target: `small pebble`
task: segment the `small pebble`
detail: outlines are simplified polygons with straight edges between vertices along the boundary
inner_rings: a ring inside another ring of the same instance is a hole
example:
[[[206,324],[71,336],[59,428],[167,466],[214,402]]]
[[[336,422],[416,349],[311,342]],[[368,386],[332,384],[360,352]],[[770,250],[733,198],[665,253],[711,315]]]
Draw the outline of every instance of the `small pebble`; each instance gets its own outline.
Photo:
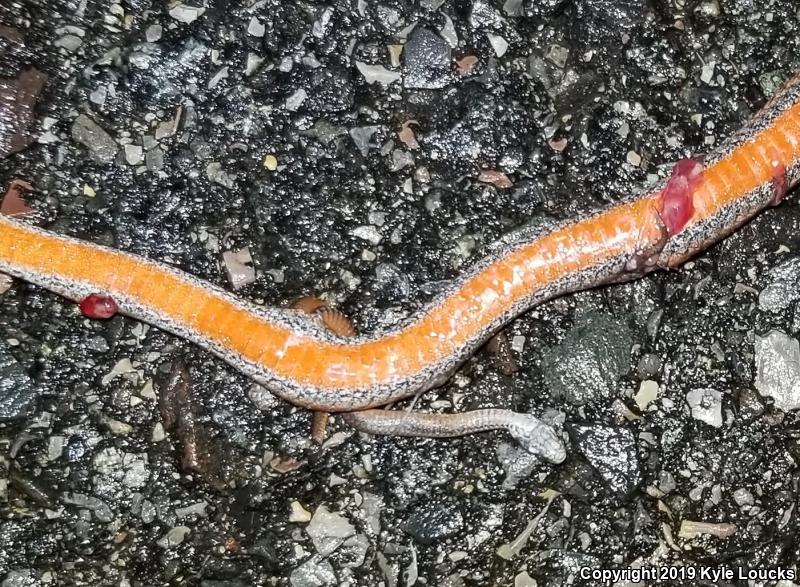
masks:
[[[184,507],[175,508],[175,515],[179,518],[183,518],[192,516],[203,517],[207,516],[206,510],[210,504],[205,501],[200,501]]]
[[[104,163],[111,162],[117,154],[118,148],[116,143],[107,132],[88,116],[81,114],[74,120],[71,130],[72,137],[75,141],[88,149],[94,159],[99,162]]]
[[[569,53],[569,49],[559,45],[550,45],[546,58],[559,68],[564,69]]]
[[[626,160],[629,164],[637,167],[640,166],[642,159],[640,155],[634,151],[629,151],[626,156]]]
[[[289,582],[292,587],[320,587],[324,585],[334,585],[338,584],[336,576],[333,567],[329,561],[319,556],[314,556],[292,571],[289,578]]]
[[[160,24],[155,24],[148,27],[145,32],[145,37],[148,43],[154,43],[160,39],[163,33],[163,28]]]
[[[745,488],[741,488],[733,491],[733,498],[737,505],[742,506],[752,506],[755,501],[753,496],[751,492]]]
[[[128,164],[132,165],[136,165],[140,164],[143,160],[143,151],[142,147],[138,145],[129,144],[124,146],[125,157]]]
[[[63,453],[64,448],[66,444],[66,438],[62,436],[51,436],[48,440],[48,447],[47,456],[48,460],[52,461],[58,459]]]
[[[509,45],[507,41],[502,37],[498,35],[487,33],[487,36],[492,47],[495,53],[498,58],[503,56],[507,51]]]
[[[186,526],[176,526],[156,542],[158,546],[164,549],[168,549],[174,546],[181,544],[190,533],[191,529]]]
[[[371,65],[360,61],[356,61],[356,66],[358,70],[364,77],[365,81],[369,84],[379,83],[383,85],[389,85],[394,82],[400,80],[402,75],[398,72],[391,71],[380,65]]]
[[[646,380],[641,382],[639,390],[634,397],[634,399],[640,411],[644,412],[650,404],[658,398],[659,386],[657,382],[652,380]]]
[[[248,25],[247,32],[250,35],[256,37],[263,37],[265,33],[265,25],[258,19],[254,15],[251,19]]]
[[[643,355],[640,359],[637,365],[637,373],[640,379],[645,380],[657,375],[661,367],[661,363],[660,359],[657,355],[648,353]]]
[[[307,99],[308,95],[305,89],[299,88],[291,95],[286,99],[285,106],[286,109],[291,112],[297,111],[303,103]]]
[[[383,237],[377,228],[371,225],[363,225],[351,230],[350,234],[356,237],[369,242],[373,245],[377,245],[382,241]]]
[[[223,252],[223,261],[225,269],[232,287],[235,291],[256,280],[256,274],[249,248],[250,247],[246,247],[237,251],[227,251]]]
[[[83,42],[79,36],[68,34],[59,38],[54,41],[54,45],[58,47],[62,48],[69,52],[73,53],[77,51],[81,46]]]
[[[758,304],[760,309],[769,312],[778,313],[790,307],[792,303],[800,299],[800,288],[796,287],[800,280],[800,257],[794,257],[779,264],[770,271],[770,283],[758,294]]]
[[[203,7],[198,7],[186,5],[182,3],[178,3],[169,10],[169,14],[173,19],[186,24],[191,24],[204,13],[206,9]]]
[[[722,393],[713,389],[694,389],[687,393],[686,400],[691,409],[692,417],[698,420],[715,427],[720,427],[722,424]]]
[[[157,422],[154,426],[151,436],[151,441],[155,443],[160,442],[166,438],[166,434],[161,422]]]
[[[306,523],[311,521],[313,515],[309,511],[305,509],[299,501],[292,501],[290,505],[290,509],[289,522],[298,523]]]
[[[263,165],[267,170],[271,171],[275,171],[278,166],[278,161],[274,154],[269,154],[265,156],[263,161]]]
[[[158,146],[145,153],[145,164],[149,171],[157,171],[162,169],[164,165],[164,157],[163,152]]]

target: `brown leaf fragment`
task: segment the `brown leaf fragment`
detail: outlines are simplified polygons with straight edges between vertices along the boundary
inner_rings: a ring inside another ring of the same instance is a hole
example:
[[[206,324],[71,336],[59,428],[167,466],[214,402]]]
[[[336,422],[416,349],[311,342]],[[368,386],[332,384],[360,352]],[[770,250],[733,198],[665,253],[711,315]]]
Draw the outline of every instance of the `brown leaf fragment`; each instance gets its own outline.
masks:
[[[462,75],[469,75],[472,71],[479,61],[478,57],[474,55],[466,55],[461,58],[456,60],[456,64],[458,73]]]
[[[241,543],[236,537],[232,536],[228,536],[224,541],[223,545],[226,551],[230,553],[235,553],[239,551],[241,547]]]
[[[568,138],[564,137],[558,139],[550,139],[547,144],[555,151],[560,153],[565,150],[568,144]]]
[[[498,188],[504,189],[512,187],[513,183],[509,177],[504,173],[500,171],[488,169],[482,169],[478,177],[478,181],[491,184]]]
[[[13,278],[5,273],[0,273],[0,295],[6,292],[12,287],[13,283]]]
[[[24,45],[24,37],[22,33],[16,28],[0,24],[0,36],[10,42],[20,45]]]
[[[229,488],[222,469],[219,448],[210,437],[206,428],[201,421],[201,412],[192,395],[192,380],[188,369],[182,360],[174,360],[167,372],[161,371],[154,377],[158,392],[158,403],[164,429],[176,433],[181,449],[182,457],[180,463],[181,468],[184,472],[196,474],[215,490],[222,493],[227,492]]]
[[[48,78],[45,74],[31,68],[19,73],[15,79],[5,78],[0,79],[0,159],[24,149],[32,142],[32,138],[26,133],[33,119],[33,107],[38,96]]]
[[[308,462],[304,460],[299,460],[290,456],[282,456],[278,455],[271,459],[270,464],[271,468],[276,472],[280,474],[285,474],[300,469]]]
[[[16,179],[11,182],[7,190],[0,203],[0,214],[11,216],[20,216],[31,213],[33,209],[29,207],[27,203],[22,199],[21,195],[23,190],[32,190],[33,188],[29,183],[23,180]]]
[[[411,126],[413,124],[418,125],[417,121],[413,120],[408,120],[402,124],[401,130],[398,133],[398,139],[411,149],[419,149],[420,145],[417,141],[415,134]]]

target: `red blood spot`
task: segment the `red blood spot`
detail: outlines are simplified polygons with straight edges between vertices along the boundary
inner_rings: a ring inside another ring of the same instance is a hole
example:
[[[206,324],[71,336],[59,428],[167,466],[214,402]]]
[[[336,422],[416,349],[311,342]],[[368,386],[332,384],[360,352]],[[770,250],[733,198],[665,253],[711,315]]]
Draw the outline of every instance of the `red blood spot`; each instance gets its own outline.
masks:
[[[687,159],[679,161],[674,167],[672,174],[661,194],[658,212],[666,228],[669,237],[673,236],[682,230],[693,215],[694,209],[692,198],[693,191],[702,177],[702,164],[696,159]]]
[[[785,166],[778,159],[773,159],[772,164],[772,182],[773,190],[772,197],[770,201],[770,205],[775,206],[780,203],[788,191],[788,183]]]
[[[84,316],[95,319],[107,319],[112,317],[117,314],[119,309],[117,304],[113,298],[109,296],[101,294],[94,293],[89,295],[81,301],[79,306],[80,310]]]

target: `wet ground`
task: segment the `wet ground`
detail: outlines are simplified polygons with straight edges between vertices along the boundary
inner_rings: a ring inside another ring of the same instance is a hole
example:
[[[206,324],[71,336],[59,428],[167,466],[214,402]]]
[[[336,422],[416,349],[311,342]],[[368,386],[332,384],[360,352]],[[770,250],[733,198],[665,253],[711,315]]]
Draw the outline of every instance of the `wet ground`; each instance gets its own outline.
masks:
[[[798,421],[800,402],[800,209],[791,197],[680,270],[558,299],[526,314],[505,329],[520,369],[508,375],[494,356],[481,351],[446,385],[420,398],[418,409],[447,411],[502,405],[553,419],[569,438],[567,462],[555,466],[529,458],[500,432],[447,441],[366,437],[334,422],[322,449],[308,439],[310,414],[278,400],[199,348],[132,320],[89,321],[68,301],[20,282],[3,293],[0,329],[0,577],[3,587],[30,585],[515,585],[590,584],[580,570],[675,565],[673,584],[746,585],[737,575],[713,581],[702,569],[797,569]],[[792,1],[540,0],[294,2],[3,0],[0,16],[0,78],[17,91],[20,73],[34,68],[48,77],[30,121],[23,108],[5,125],[18,141],[0,162],[0,181],[27,180],[32,221],[57,231],[161,260],[265,304],[285,305],[303,294],[323,295],[367,332],[396,323],[413,312],[505,232],[529,222],[546,223],[604,205],[669,174],[673,161],[708,150],[739,127],[800,64],[800,12]],[[26,92],[5,92],[19,104]]]

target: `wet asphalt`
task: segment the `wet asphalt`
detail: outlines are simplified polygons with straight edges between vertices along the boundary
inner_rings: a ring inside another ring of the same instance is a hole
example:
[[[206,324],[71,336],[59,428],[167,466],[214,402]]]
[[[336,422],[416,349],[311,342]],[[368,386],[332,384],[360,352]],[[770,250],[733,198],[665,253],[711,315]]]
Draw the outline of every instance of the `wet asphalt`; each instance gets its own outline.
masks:
[[[712,582],[702,569],[796,570],[800,383],[800,209],[792,196],[682,268],[554,300],[528,312],[505,328],[519,369],[507,375],[491,354],[481,350],[444,386],[420,397],[415,410],[459,410],[504,406],[550,419],[564,431],[569,458],[556,467],[526,455],[500,432],[447,441],[366,437],[334,421],[322,449],[310,442],[310,413],[278,400],[200,348],[130,319],[88,320],[69,301],[17,281],[0,300],[0,585],[204,585],[390,585],[590,585],[580,569],[674,566],[686,569],[667,584],[747,585],[738,575]],[[393,325],[412,314],[502,235],[529,222],[545,226],[609,204],[669,174],[674,161],[708,151],[743,124],[800,65],[800,9],[791,1],[541,0],[289,2],[1,1],[0,77],[10,81],[31,66],[49,76],[28,126],[32,145],[0,160],[2,185],[20,178],[30,183],[31,221],[50,229],[162,261],[230,289],[223,253],[247,251],[254,272],[236,294],[269,305],[287,305],[301,295],[321,295],[367,332]]]

